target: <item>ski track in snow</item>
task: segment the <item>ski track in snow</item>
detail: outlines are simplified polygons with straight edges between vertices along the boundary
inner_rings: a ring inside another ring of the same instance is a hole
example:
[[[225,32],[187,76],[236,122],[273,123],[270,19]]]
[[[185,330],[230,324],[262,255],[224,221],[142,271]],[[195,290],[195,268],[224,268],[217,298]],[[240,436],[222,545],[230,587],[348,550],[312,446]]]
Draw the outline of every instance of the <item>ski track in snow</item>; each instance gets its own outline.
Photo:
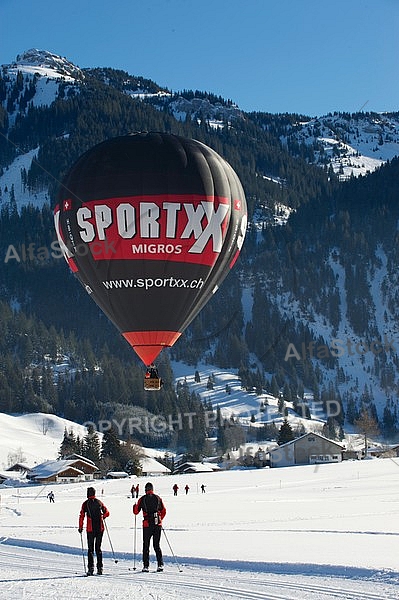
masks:
[[[343,569],[340,575],[338,567],[318,566],[320,578],[313,573],[306,575],[307,565],[263,563],[264,572],[253,570],[244,571],[220,567],[206,560],[206,566],[192,564],[170,562],[163,574],[154,573],[144,574],[139,570],[133,571],[132,560],[122,559],[115,563],[112,556],[105,552],[106,572],[104,576],[84,577],[83,559],[76,548],[73,555],[12,545],[22,541],[3,538],[0,542],[0,583],[2,600],[21,598],[27,599],[54,598],[65,600],[80,599],[115,599],[131,595],[137,600],[165,600],[180,598],[211,600],[238,598],[242,600],[325,600],[333,599],[360,600],[398,600],[398,589],[392,573],[377,572],[364,569]]]

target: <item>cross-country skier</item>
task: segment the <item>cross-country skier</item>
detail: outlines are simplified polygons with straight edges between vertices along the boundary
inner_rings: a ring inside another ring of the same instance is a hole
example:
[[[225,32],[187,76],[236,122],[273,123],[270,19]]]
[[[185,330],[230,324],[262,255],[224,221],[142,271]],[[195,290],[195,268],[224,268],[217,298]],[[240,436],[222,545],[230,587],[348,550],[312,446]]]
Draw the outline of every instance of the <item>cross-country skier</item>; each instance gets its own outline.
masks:
[[[133,513],[137,516],[142,509],[143,515],[143,567],[142,572],[148,572],[149,568],[149,549],[151,536],[153,540],[153,546],[156,556],[158,566],[157,571],[163,571],[163,558],[160,546],[160,540],[162,529],[162,520],[166,514],[166,510],[164,505],[162,499],[153,492],[153,485],[149,481],[145,486],[145,494],[139,498],[138,502],[133,505]]]
[[[100,500],[95,497],[95,490],[92,486],[87,489],[87,500],[84,501],[80,510],[78,531],[82,534],[85,515],[87,518],[86,523],[86,527],[88,550],[88,568],[87,575],[94,575],[94,550],[96,554],[97,566],[97,574],[102,575],[103,571],[103,563],[101,546],[104,529],[104,519],[108,517],[110,513],[105,505]]]

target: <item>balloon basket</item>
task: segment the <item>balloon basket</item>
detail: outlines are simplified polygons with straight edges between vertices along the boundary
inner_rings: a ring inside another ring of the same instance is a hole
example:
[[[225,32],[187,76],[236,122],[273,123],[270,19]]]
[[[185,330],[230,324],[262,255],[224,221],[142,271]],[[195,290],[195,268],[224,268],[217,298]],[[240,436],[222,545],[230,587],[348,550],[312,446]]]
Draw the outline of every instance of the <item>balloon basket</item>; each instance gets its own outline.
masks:
[[[161,389],[161,379],[159,378],[145,378],[144,381],[144,390],[152,391],[156,391]]]

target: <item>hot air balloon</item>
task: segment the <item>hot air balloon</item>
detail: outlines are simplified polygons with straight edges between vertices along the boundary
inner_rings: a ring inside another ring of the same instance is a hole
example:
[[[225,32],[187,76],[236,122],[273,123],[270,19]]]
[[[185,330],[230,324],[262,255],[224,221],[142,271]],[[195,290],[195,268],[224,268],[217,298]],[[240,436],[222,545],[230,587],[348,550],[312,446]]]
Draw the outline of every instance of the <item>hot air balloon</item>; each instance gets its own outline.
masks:
[[[165,133],[150,132],[127,135],[107,140],[90,149],[76,161],[60,186],[54,217],[58,239],[68,264],[89,294],[119,330],[147,367],[151,366],[163,348],[172,346],[218,288],[237,258],[245,237],[247,218],[245,195],[238,177],[230,165],[215,151],[199,141]]]

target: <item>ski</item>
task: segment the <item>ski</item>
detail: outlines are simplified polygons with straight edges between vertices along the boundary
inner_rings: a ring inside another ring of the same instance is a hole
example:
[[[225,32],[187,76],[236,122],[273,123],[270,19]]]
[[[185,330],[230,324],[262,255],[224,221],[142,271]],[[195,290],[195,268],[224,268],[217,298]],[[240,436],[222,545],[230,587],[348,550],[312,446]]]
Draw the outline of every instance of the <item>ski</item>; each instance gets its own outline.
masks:
[[[165,571],[163,570],[160,571],[156,569],[154,570],[143,571],[140,569],[130,568],[129,566],[129,571],[135,573],[147,574],[150,573],[162,573]]]

